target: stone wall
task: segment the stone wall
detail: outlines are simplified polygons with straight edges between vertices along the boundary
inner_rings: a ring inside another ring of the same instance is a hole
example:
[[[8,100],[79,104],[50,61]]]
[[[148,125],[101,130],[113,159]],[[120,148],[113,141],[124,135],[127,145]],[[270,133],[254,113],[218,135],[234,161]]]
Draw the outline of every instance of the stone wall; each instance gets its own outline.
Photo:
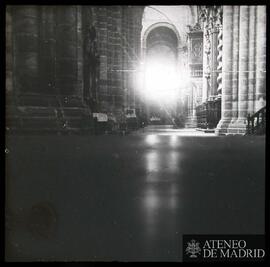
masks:
[[[117,113],[117,110],[131,105],[135,105],[133,75],[132,70],[136,68],[137,61],[139,54],[141,23],[143,7],[121,6],[9,6],[6,13],[7,67],[7,129],[15,128],[20,129],[77,129],[84,128],[92,130],[92,112],[107,112]]]
[[[141,24],[143,8],[141,7],[127,6],[113,6],[111,7],[97,7],[95,10],[96,16],[97,40],[98,44],[97,47],[100,57],[100,70],[99,93],[98,95],[99,99],[100,109],[105,112],[106,111],[112,112],[121,110],[125,107],[130,107],[135,108],[135,92],[134,75],[138,67],[139,62],[140,40]]]
[[[253,114],[266,104],[266,6],[223,6],[223,61],[222,78],[223,82],[222,91],[222,116],[216,130],[216,134],[244,134],[246,130],[248,114]]]

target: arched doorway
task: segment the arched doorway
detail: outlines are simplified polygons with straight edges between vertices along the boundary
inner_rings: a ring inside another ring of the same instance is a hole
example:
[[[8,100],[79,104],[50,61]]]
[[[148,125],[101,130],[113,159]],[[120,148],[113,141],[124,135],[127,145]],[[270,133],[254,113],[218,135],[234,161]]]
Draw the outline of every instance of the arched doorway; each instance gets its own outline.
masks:
[[[181,89],[183,89],[183,85],[185,76],[185,70],[184,66],[186,61],[186,57],[183,53],[183,43],[181,40],[178,30],[173,24],[166,22],[160,22],[153,24],[143,33],[142,40],[142,59],[144,71],[144,82],[142,96],[149,123],[154,124],[175,124],[175,118],[181,116],[184,106]]]

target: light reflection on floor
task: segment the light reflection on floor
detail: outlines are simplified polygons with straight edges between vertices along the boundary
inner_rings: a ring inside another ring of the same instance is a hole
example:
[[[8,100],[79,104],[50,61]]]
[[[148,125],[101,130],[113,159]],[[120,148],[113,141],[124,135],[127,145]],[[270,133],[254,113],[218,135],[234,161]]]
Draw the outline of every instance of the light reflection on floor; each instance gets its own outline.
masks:
[[[176,136],[178,135],[171,135],[170,138],[170,145],[173,147],[177,145],[179,145],[180,139]]]
[[[121,136],[112,135],[96,136],[57,136],[53,135],[35,136],[9,136],[7,144],[8,149],[9,187],[8,193],[11,219],[19,225],[12,224],[8,240],[9,257],[19,260],[87,261],[91,260],[144,261],[182,261],[182,235],[195,233],[202,234],[243,234],[247,233],[260,234],[264,232],[264,154],[265,140],[261,137],[248,136],[242,137],[215,137],[211,138],[191,137],[188,133],[194,133],[205,136],[211,135],[191,130],[177,130],[169,127],[155,130],[147,127],[144,132]],[[32,206],[43,201],[49,201],[56,214],[55,228],[51,238],[46,239],[30,231],[25,222]]]
[[[181,210],[181,206],[179,190],[179,184],[174,183],[162,186],[155,184],[149,184],[145,189],[142,204],[142,217],[144,220],[144,232],[146,239],[146,250],[152,251],[156,246],[156,242],[161,242],[157,240],[159,239],[166,243],[173,242],[177,237],[177,232],[180,227],[181,229],[181,222],[177,213],[178,210]]]
[[[155,150],[147,152],[146,157],[146,168],[147,174],[154,172],[158,172],[162,166],[161,165],[160,157],[161,157],[160,153],[159,153]]]
[[[145,136],[145,144],[149,145],[148,150],[145,154],[145,158],[146,182],[142,197],[141,210],[142,208],[142,217],[144,221],[144,228],[146,239],[145,249],[151,251],[156,247],[156,242],[162,242],[157,239],[159,239],[169,243],[172,242],[178,242],[178,230],[181,226],[181,222],[177,215],[177,211],[182,208],[180,199],[181,179],[181,160],[179,147],[181,146],[181,139],[176,135],[167,136],[167,137],[156,134],[150,134]]]
[[[157,136],[168,136],[168,135],[177,137],[178,136],[188,136],[195,137],[193,136],[208,137],[214,137],[216,133],[212,133],[210,132],[206,133],[202,131],[196,130],[195,128],[175,129],[174,129],[172,125],[163,125],[165,126],[159,125],[151,125],[132,133],[132,135],[141,134],[139,135],[144,134],[147,136],[146,139],[149,145],[150,144],[154,144],[158,141]]]
[[[150,134],[146,136],[145,140],[146,144],[153,145],[157,144],[159,141],[158,135],[154,134]]]

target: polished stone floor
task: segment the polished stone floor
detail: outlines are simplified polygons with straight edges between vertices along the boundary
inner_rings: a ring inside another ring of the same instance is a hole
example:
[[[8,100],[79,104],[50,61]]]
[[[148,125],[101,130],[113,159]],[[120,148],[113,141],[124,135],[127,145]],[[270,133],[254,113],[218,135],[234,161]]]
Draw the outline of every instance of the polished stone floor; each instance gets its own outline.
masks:
[[[191,130],[175,130],[170,128],[150,127],[128,135],[81,136],[75,135],[59,136],[53,135],[33,136],[27,135],[7,136],[6,149],[6,202],[7,208],[6,223],[6,259],[14,261],[31,261],[36,260],[71,261],[182,261],[182,234],[264,234],[264,153],[265,137],[229,136],[220,137]]]

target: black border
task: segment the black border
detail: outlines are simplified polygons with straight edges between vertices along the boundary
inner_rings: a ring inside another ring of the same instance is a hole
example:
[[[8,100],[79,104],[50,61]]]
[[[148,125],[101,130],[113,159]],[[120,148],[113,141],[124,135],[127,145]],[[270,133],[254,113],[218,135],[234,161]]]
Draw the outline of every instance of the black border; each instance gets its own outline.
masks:
[[[219,1],[209,0],[204,1],[200,0],[195,1],[193,0],[188,1],[188,0],[171,0],[163,1],[160,0],[150,1],[143,0],[129,1],[90,0],[69,1],[61,0],[63,1],[41,0],[37,1],[29,0],[22,1],[18,0],[5,0],[0,2],[0,14],[2,30],[1,33],[2,37],[1,56],[3,66],[2,68],[1,77],[2,84],[1,88],[5,93],[5,15],[6,5],[74,5],[139,5],[145,6],[150,5],[222,5],[267,5],[267,50],[266,69],[268,74],[270,63],[269,59],[270,53],[270,22],[270,1],[264,0],[257,1],[243,0],[234,1],[230,0]],[[261,264],[270,263],[269,259],[270,249],[270,230],[269,232],[270,225],[269,214],[270,209],[269,196],[269,173],[267,164],[269,161],[268,152],[267,148],[269,143],[268,136],[269,130],[268,126],[269,116],[269,111],[267,108],[266,117],[267,122],[266,131],[265,162],[266,167],[265,184],[265,226],[266,248],[266,255],[265,262],[255,264]],[[2,211],[1,222],[3,226],[0,237],[1,243],[1,261],[5,262],[5,184],[5,147],[3,147],[2,154],[4,158],[3,163],[3,168],[4,172],[0,180],[1,184],[0,185],[2,192],[0,193],[3,207]],[[2,116],[1,121],[4,139],[3,142],[5,145],[5,99],[2,94],[1,100]],[[266,88],[269,88],[269,79],[270,75],[266,75]],[[266,89],[266,97],[269,98],[269,94]],[[245,266],[250,263],[244,262]],[[113,263],[118,262],[114,261]]]

